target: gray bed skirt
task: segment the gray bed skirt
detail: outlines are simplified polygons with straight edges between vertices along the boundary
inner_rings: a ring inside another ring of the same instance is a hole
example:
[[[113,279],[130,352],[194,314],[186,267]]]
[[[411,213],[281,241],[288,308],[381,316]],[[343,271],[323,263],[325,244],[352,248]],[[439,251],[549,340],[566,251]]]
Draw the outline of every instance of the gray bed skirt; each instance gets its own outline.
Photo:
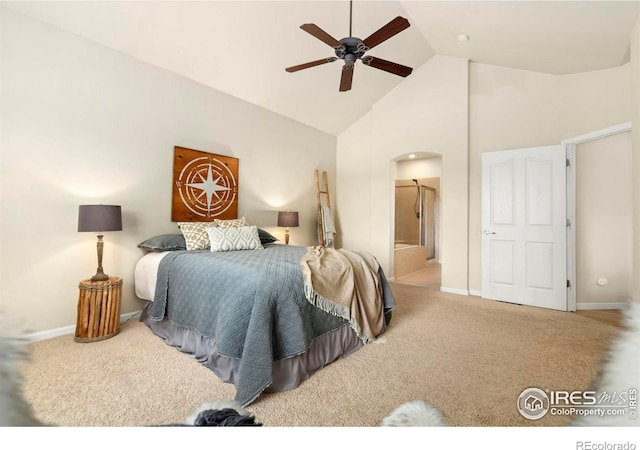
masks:
[[[272,383],[262,392],[267,393],[280,392],[296,388],[304,381],[308,379],[317,371],[338,359],[349,355],[364,345],[347,322],[345,325],[324,334],[314,339],[307,351],[301,354],[276,361],[273,366]],[[140,321],[146,324],[156,335],[160,337],[168,344],[193,357],[216,374],[223,382],[235,384],[240,364],[240,358],[231,357],[218,353],[216,341],[211,337],[203,335],[196,330],[175,324],[165,317],[160,321],[149,320],[148,310],[152,302],[147,302],[140,317]],[[390,310],[386,321],[390,321]]]

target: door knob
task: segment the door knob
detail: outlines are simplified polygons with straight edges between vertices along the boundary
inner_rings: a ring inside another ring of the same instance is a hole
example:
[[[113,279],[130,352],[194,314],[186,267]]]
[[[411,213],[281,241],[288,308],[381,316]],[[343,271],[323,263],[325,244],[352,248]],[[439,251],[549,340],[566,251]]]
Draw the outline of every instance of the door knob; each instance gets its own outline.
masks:
[[[486,235],[492,235],[496,234],[495,232],[487,230],[485,230],[482,232]]]

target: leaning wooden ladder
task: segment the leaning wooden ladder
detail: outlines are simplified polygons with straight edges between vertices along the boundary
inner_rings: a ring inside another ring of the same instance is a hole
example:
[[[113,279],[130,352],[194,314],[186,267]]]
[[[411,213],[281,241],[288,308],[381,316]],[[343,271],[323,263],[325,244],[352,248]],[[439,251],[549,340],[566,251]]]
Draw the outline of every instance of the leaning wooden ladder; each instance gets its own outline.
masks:
[[[323,173],[323,178],[324,190],[321,190],[318,170],[316,168],[315,173],[315,178],[318,212],[318,229],[319,243],[324,247],[326,246],[327,242],[323,220],[323,205],[330,209],[331,207],[327,173],[325,170]]]

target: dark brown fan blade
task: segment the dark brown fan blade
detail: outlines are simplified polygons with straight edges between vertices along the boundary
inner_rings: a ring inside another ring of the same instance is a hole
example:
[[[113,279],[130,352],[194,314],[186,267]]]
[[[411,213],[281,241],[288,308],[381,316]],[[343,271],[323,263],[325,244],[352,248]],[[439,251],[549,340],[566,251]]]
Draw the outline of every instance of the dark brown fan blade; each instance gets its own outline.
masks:
[[[343,92],[347,91],[351,89],[354,69],[354,65],[348,65],[343,66],[341,78],[339,92]]]
[[[313,61],[298,65],[286,68],[285,70],[288,72],[295,72],[304,69],[336,61],[338,59],[335,57],[330,57],[328,58],[324,58],[319,60]]]
[[[412,68],[392,62],[378,58],[369,56],[363,59],[363,63],[372,67],[400,76],[405,77],[412,73]]]
[[[365,46],[370,49],[376,46],[399,33],[410,26],[409,21],[405,18],[398,16],[387,24],[362,41]]]
[[[299,27],[305,31],[334,48],[339,47],[343,47],[342,43],[334,38],[319,27],[314,24],[304,24]]]

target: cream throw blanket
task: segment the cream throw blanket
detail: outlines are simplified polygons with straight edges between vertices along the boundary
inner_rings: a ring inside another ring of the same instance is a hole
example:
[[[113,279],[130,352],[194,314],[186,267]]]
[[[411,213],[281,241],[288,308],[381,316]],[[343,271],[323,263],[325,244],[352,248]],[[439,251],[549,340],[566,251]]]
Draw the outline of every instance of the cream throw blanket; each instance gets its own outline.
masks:
[[[368,343],[375,341],[383,332],[385,328],[383,308],[382,286],[378,270],[379,265],[373,256],[365,252],[355,252],[343,249],[326,248],[319,245],[312,247],[308,247],[308,251],[300,261],[303,277],[306,298],[314,305],[329,313],[346,319],[363,342]]]

